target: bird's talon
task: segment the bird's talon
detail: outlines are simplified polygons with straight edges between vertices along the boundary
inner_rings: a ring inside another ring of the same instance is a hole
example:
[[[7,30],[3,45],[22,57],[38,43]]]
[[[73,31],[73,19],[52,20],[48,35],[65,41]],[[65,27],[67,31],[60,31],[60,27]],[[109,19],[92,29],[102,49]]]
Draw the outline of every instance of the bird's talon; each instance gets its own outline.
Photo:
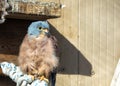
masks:
[[[43,75],[40,77],[39,78],[41,81],[44,80],[45,77]]]
[[[49,82],[50,81],[46,78],[45,77],[43,74],[40,78],[39,76],[40,81],[44,81],[43,80],[47,82],[48,84]]]

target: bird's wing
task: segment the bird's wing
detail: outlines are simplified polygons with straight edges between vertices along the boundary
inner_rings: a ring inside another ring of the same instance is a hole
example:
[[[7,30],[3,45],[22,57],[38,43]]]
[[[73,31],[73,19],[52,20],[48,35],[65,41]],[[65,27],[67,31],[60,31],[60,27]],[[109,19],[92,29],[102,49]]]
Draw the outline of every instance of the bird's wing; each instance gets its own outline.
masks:
[[[56,54],[58,54],[58,42],[56,38],[56,37],[51,35],[50,38],[52,40],[53,46],[55,50]]]
[[[56,78],[57,69],[55,69],[51,72],[50,77],[49,81],[50,80],[49,86],[50,85],[51,86],[55,86]],[[53,46],[57,57],[58,55],[59,57],[58,53],[58,49],[59,51],[58,46],[58,42],[55,36],[51,35],[50,38],[52,40]]]

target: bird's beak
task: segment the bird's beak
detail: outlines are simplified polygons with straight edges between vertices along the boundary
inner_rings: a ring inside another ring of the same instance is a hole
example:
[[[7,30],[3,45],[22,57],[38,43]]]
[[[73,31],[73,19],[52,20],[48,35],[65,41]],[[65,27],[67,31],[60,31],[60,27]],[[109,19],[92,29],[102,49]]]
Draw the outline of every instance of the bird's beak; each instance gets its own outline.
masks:
[[[48,33],[49,32],[47,28],[43,29],[43,32]]]
[[[49,32],[47,28],[45,28],[41,30],[41,34],[44,35],[48,34]]]

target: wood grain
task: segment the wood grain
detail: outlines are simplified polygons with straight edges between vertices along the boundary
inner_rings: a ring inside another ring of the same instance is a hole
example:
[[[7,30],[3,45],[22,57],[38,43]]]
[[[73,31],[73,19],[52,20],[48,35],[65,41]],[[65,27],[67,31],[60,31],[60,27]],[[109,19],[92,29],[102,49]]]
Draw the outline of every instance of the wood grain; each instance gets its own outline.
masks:
[[[65,4],[67,6],[62,11],[61,17],[56,19],[50,19],[48,20],[50,24],[52,34],[55,35],[58,40],[59,47],[60,65],[58,70],[60,74],[57,74],[57,79],[56,86],[110,86],[111,81],[119,58],[120,56],[120,45],[119,47],[120,41],[120,28],[119,30],[120,24],[120,1],[118,0],[74,0],[76,1],[70,0],[61,0],[61,3]],[[8,19],[5,24],[0,25],[0,55],[1,61],[5,60],[9,60],[9,61],[17,57],[18,51],[19,46],[25,33],[26,33],[27,27],[30,23],[32,21],[24,20],[10,20]],[[91,76],[90,75],[95,72],[95,74]]]

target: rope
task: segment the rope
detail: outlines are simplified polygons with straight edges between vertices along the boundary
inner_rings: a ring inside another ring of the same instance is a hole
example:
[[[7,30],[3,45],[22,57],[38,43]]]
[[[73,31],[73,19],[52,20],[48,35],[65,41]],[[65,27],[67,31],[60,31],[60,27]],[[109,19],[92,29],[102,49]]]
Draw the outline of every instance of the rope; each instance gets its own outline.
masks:
[[[18,66],[14,65],[13,63],[3,62],[1,64],[0,62],[0,66],[1,68],[3,73],[8,76],[15,82],[16,82],[16,86],[48,86],[48,83],[46,81],[37,79],[32,79],[34,78],[29,75],[23,73]]]

